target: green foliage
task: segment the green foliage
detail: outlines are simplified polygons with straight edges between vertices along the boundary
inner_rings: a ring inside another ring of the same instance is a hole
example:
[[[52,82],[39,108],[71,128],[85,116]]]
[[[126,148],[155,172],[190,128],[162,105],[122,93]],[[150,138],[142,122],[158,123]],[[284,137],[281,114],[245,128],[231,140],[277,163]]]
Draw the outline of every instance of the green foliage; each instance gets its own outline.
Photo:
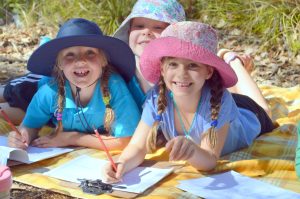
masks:
[[[198,0],[193,1],[196,12],[187,12],[189,18],[196,19],[210,24],[218,28],[230,29],[237,28],[243,31],[244,34],[253,35],[258,35],[263,42],[262,49],[269,49],[273,46],[280,45],[284,45],[286,49],[294,54],[300,53],[300,35],[299,31],[300,25],[300,0],[254,0],[250,1],[238,0],[233,0],[229,1],[225,0],[210,0],[208,1]]]
[[[241,0],[179,0],[184,6],[189,20],[198,20],[212,25],[217,28],[232,29],[237,28],[243,31],[244,34],[251,35],[258,35],[263,42],[262,49],[269,49],[277,45],[284,45],[286,49],[295,54],[299,53],[300,45],[300,0],[253,0],[249,1]],[[57,24],[62,23],[69,18],[78,17],[86,18],[94,21],[98,23],[105,33],[109,34],[113,33],[129,13],[136,0],[42,0],[38,1],[30,0],[2,0],[0,3],[1,8],[13,13],[17,13],[25,26],[30,26],[38,22],[57,27]]]

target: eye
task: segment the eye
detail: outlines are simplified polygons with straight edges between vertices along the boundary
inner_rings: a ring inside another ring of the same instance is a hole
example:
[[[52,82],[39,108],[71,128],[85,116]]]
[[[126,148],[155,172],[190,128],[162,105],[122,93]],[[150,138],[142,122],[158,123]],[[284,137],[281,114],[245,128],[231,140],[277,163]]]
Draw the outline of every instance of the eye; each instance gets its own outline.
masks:
[[[159,30],[163,30],[165,28],[161,26],[155,26],[154,29]]]
[[[75,58],[75,54],[73,52],[69,52],[64,56],[64,60],[65,59],[69,61],[76,59]]]
[[[174,69],[179,65],[175,62],[172,61],[167,64],[168,68]]]
[[[96,56],[94,55],[98,54],[94,51],[92,50],[87,50],[85,54],[88,56],[86,57],[92,58]]]
[[[199,67],[200,66],[195,63],[190,63],[188,66],[189,69],[192,70],[197,70]]]
[[[144,25],[142,24],[134,24],[133,23],[132,28],[137,29],[143,29],[144,27]]]

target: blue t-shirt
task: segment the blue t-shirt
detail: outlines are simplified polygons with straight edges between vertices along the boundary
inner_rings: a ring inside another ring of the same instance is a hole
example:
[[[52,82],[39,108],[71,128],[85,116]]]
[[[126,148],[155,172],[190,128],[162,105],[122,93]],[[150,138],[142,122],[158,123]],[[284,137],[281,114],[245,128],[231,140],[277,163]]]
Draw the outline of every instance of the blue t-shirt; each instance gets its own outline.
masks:
[[[137,79],[136,75],[134,75],[132,79],[129,81],[127,85],[129,90],[131,93],[141,112],[142,112],[142,108],[147,96],[146,95],[143,91]]]
[[[73,98],[70,85],[68,81],[66,81],[65,89],[66,93],[65,100],[65,106],[63,110],[62,123],[63,123],[64,131],[71,131],[86,132],[90,131],[85,122],[85,119],[91,128],[95,127],[96,128],[103,127],[104,123],[105,106],[102,97],[102,93],[100,89],[100,79],[96,85],[93,95],[87,106],[81,109],[77,107]],[[112,135],[116,137],[124,137],[131,136],[134,132],[140,118],[140,113],[136,104],[127,88],[126,84],[120,76],[116,74],[111,74],[109,81],[109,89],[111,96],[110,104],[115,114],[115,119],[112,125]],[[39,128],[46,124],[50,119],[54,124],[58,124],[56,118],[54,115],[57,108],[57,84],[52,81],[47,81],[49,82],[42,86],[34,96],[27,110],[27,112],[23,121],[23,125],[30,128]]]
[[[228,135],[222,151],[222,155],[235,151],[241,148],[249,146],[259,134],[261,128],[260,123],[254,113],[248,110],[237,107],[230,93],[225,89],[221,102],[221,106],[219,114],[217,129],[221,128],[224,124],[229,123]],[[210,123],[212,122],[211,118],[210,101],[211,96],[209,87],[205,84],[202,90],[199,109],[192,127],[191,128],[190,136],[196,143],[200,144],[201,135],[211,127]],[[162,115],[162,119],[160,123],[160,126],[167,140],[169,140],[177,136],[178,134],[175,128],[174,119],[174,105],[169,92],[167,95],[167,107]],[[155,120],[155,116],[157,115],[157,108],[158,88],[156,85],[149,94],[145,102],[142,115],[142,119],[147,125],[152,126]]]
[[[48,83],[49,82],[53,80],[53,78],[48,76],[41,76],[40,80],[38,82],[38,89],[43,86],[43,85]]]

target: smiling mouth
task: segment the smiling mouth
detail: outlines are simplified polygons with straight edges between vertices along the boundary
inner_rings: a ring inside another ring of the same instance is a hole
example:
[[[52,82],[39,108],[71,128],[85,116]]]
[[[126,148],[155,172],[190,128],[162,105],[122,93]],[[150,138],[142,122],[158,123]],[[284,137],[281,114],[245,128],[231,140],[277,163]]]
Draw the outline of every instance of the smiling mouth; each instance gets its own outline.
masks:
[[[188,87],[192,85],[192,83],[180,82],[173,82],[176,86],[181,87]]]
[[[90,71],[86,70],[82,70],[78,71],[74,71],[74,75],[78,77],[84,77],[88,75]]]
[[[147,44],[151,41],[150,40],[147,40],[139,42],[139,44]]]

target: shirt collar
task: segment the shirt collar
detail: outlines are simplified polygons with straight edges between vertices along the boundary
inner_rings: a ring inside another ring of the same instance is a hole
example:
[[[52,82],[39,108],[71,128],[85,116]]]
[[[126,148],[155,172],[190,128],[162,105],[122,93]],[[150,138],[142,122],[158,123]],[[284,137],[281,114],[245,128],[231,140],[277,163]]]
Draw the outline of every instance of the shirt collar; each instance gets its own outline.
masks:
[[[69,81],[67,80],[65,84],[65,90],[66,94],[65,99],[65,108],[73,108],[75,109],[77,107],[74,99],[72,93],[71,87]],[[102,97],[101,92],[95,92],[95,91],[100,90],[100,81],[97,81],[95,89],[94,93],[89,103],[90,104],[91,104],[95,97],[100,99],[102,99]],[[95,96],[95,93],[99,93],[101,95],[99,96]]]

